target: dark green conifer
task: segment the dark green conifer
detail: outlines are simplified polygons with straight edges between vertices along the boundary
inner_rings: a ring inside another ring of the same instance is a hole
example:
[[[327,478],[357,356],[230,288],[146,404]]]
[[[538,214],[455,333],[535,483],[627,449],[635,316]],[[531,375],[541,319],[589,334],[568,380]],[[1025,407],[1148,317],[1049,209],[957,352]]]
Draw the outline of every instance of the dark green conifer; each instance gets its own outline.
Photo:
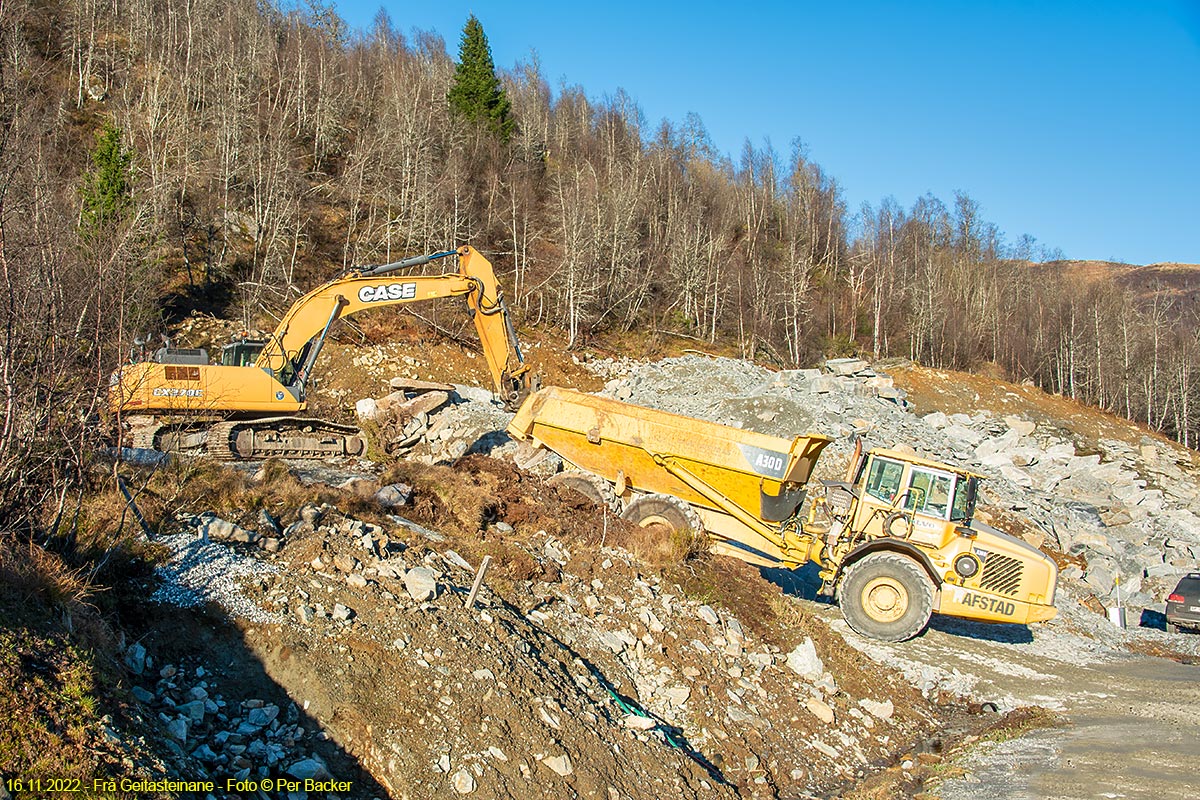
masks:
[[[92,168],[85,176],[81,190],[82,210],[80,226],[85,235],[94,234],[120,221],[132,202],[132,153],[122,145],[120,129],[109,121],[97,136],[96,144],[91,154]]]
[[[507,141],[515,129],[515,121],[511,116],[511,103],[495,72],[492,56],[482,25],[472,14],[464,27],[460,45],[459,58],[453,84],[447,95],[451,110],[465,119],[484,124],[503,141]]]

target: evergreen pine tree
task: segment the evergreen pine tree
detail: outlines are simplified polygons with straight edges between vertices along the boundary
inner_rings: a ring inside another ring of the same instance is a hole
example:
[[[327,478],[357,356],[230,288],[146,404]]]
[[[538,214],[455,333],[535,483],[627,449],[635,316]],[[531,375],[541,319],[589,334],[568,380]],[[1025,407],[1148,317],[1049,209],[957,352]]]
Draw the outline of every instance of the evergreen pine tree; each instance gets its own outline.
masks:
[[[85,175],[81,193],[83,203],[80,228],[86,236],[95,234],[120,220],[132,202],[132,153],[122,146],[120,130],[109,121],[97,136],[96,145],[91,154],[92,170]]]
[[[477,18],[472,14],[464,27],[453,85],[447,96],[452,111],[466,119],[484,124],[503,141],[507,141],[515,129],[515,121],[511,116],[511,103],[495,72],[493,60],[483,27]]]

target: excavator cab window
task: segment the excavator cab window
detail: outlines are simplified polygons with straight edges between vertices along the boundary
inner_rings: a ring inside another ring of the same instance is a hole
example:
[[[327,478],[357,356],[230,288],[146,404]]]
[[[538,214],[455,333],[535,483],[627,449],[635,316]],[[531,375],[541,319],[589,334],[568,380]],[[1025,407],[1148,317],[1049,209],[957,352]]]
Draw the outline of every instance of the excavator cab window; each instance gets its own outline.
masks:
[[[265,345],[265,341],[257,340],[242,340],[222,347],[222,366],[253,366]]]

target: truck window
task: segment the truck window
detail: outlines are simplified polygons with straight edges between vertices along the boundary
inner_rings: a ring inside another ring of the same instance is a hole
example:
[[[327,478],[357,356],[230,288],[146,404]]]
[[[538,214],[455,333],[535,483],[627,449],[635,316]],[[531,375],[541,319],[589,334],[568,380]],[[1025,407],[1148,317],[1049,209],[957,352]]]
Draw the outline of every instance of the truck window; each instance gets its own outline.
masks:
[[[902,463],[876,457],[872,463],[867,481],[866,490],[868,494],[889,503],[893,501],[899,489],[905,467]]]
[[[953,475],[935,472],[924,468],[914,467],[911,472],[908,491],[904,504],[906,509],[942,519],[948,519],[951,493],[953,486]]]

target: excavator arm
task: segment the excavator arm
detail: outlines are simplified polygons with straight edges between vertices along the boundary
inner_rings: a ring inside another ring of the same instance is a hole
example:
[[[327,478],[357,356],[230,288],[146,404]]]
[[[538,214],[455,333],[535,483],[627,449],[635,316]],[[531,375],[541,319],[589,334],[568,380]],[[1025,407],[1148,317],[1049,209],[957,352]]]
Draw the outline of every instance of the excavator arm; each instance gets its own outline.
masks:
[[[421,256],[385,265],[360,269],[334,279],[308,293],[292,306],[274,331],[256,361],[257,366],[271,373],[301,401],[312,368],[333,322],[367,309],[459,296],[466,298],[498,396],[508,405],[516,407],[529,391],[529,366],[525,364],[491,262],[474,248],[465,245],[457,250]],[[437,275],[398,275],[397,272],[454,255],[458,255],[458,270]]]

